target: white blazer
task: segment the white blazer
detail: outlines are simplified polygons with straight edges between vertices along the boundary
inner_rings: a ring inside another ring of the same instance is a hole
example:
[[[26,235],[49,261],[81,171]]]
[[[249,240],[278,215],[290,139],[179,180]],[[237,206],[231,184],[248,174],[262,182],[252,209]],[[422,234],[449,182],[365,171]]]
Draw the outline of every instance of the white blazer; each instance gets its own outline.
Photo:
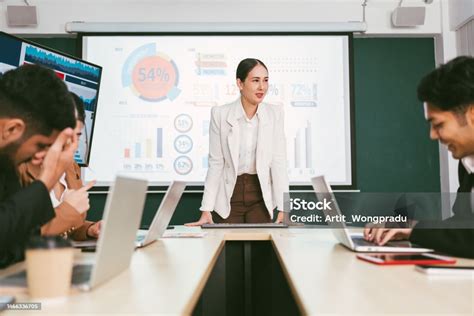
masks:
[[[209,168],[206,176],[204,193],[200,210],[205,211],[215,211],[223,218],[227,218],[230,213],[230,201],[236,182],[239,163],[240,130],[238,119],[242,114],[240,97],[235,101],[225,105],[213,107],[211,111],[209,155]],[[271,216],[275,207],[279,210],[283,210],[283,192],[289,192],[289,186],[287,169],[286,142],[284,131],[284,118],[282,106],[260,103],[258,113],[259,122],[256,155],[256,168],[265,204]]]

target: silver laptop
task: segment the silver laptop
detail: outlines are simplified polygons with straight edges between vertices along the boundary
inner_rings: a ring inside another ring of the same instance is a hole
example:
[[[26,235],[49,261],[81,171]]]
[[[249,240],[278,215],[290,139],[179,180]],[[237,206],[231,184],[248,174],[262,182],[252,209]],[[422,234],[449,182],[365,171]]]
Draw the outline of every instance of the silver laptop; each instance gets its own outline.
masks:
[[[102,226],[101,233],[97,245],[97,250],[94,262],[93,264],[80,264],[73,266],[72,285],[84,291],[88,291],[118,275],[129,267],[132,255],[134,251],[134,241],[143,211],[145,200],[148,181],[121,176],[117,176],[116,180],[107,197],[103,218],[104,222]],[[2,286],[26,286],[26,277],[25,270],[0,280]]]
[[[332,229],[333,234],[338,241],[346,247],[356,252],[413,252],[418,253],[434,251],[432,249],[424,248],[420,248],[413,244],[407,241],[396,241],[390,242],[383,246],[380,246],[374,243],[365,240],[361,234],[350,234],[345,223],[341,221],[342,222],[329,222],[328,224]],[[323,200],[332,201],[333,206],[332,209],[323,211],[325,215],[335,216],[339,215],[340,218],[342,214],[330,186],[322,175],[311,179],[313,187],[316,193],[318,200]]]
[[[148,245],[152,243],[162,236],[170,222],[175,210],[182,195],[186,186],[186,182],[180,181],[173,181],[162,200],[158,209],[150,226],[149,230],[145,231],[140,230],[137,235],[135,244],[137,248],[143,247]]]

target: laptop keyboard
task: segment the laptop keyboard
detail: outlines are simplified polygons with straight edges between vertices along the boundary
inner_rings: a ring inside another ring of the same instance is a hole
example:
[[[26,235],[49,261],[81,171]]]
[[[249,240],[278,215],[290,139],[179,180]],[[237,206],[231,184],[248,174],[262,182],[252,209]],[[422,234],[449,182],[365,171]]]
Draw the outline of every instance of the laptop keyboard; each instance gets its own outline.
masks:
[[[25,270],[20,272],[16,273],[8,276],[4,278],[0,279],[0,286],[4,286],[9,287],[9,286],[16,287],[27,287],[26,274]]]
[[[366,240],[362,237],[356,237],[352,236],[351,238],[353,242],[356,246],[378,246],[377,244]]]
[[[402,240],[398,241],[390,241],[386,243],[383,247],[395,247],[402,248],[400,247],[407,248],[411,248],[412,246],[410,242],[405,240]],[[356,246],[373,246],[382,247],[377,244],[366,240],[362,237],[356,236],[351,236],[351,237],[353,241]]]
[[[87,283],[90,279],[92,271],[93,265],[87,264],[82,264],[80,265],[76,265],[73,267],[72,280],[72,284],[75,285]]]

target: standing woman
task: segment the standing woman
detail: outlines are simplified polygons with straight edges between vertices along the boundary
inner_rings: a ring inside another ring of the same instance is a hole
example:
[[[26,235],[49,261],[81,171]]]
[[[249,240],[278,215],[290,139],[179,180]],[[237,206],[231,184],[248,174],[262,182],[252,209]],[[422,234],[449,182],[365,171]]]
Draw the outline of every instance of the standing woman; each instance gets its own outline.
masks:
[[[268,90],[268,69],[261,60],[250,58],[246,58],[239,63],[236,73],[236,83],[240,90],[240,97],[232,103],[211,108],[209,159],[209,167],[205,183],[205,188],[201,206],[201,215],[200,220],[186,225],[197,226],[208,223],[267,223],[272,221],[273,212],[275,208],[279,211],[276,222],[283,222],[283,193],[289,191],[287,168],[286,143],[284,132],[284,119],[282,107],[268,104],[262,102]]]

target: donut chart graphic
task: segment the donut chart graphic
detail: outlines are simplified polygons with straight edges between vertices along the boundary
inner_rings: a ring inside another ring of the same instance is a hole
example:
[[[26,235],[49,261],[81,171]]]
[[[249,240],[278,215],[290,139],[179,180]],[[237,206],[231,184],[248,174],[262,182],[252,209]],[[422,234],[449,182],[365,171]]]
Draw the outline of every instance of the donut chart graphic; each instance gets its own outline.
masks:
[[[136,49],[129,55],[124,64],[122,70],[122,86],[130,88],[134,94],[145,101],[154,102],[159,102],[168,99],[172,101],[177,98],[181,91],[178,87],[179,79],[179,73],[176,64],[172,59],[162,52],[157,51],[156,43],[148,43]]]
[[[192,150],[193,146],[193,142],[191,138],[189,136],[185,135],[181,135],[177,137],[174,142],[174,147],[176,151],[182,154],[186,154],[190,152]]]
[[[183,133],[189,132],[192,129],[193,125],[193,121],[190,115],[182,113],[177,116],[174,121],[174,126],[177,131]]]
[[[191,159],[187,156],[180,156],[175,159],[174,164],[174,169],[177,174],[181,175],[185,175],[189,174],[192,170],[193,168],[193,164]]]

